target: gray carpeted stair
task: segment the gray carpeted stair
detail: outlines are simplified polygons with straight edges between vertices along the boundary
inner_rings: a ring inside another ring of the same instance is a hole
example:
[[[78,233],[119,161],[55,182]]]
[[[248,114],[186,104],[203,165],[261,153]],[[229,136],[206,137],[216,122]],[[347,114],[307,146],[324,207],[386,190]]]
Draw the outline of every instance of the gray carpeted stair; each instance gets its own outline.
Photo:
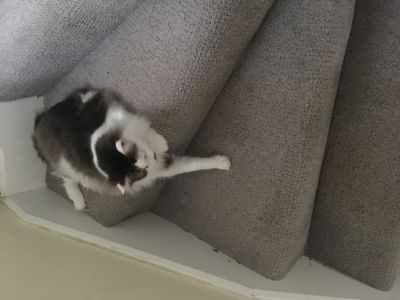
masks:
[[[365,0],[357,2],[353,26],[345,59],[322,171],[308,244],[307,253],[320,261],[359,279],[379,289],[388,290],[392,286],[400,260],[400,89],[400,1]]]
[[[303,252],[308,232],[314,198],[340,72],[352,20],[354,1],[307,0],[301,1],[279,0],[274,5],[226,86],[207,116],[206,120],[189,147],[189,154],[206,155],[212,152],[223,152],[233,159],[233,169],[227,173],[215,172],[199,173],[182,176],[170,182],[153,211],[174,222],[249,267],[272,279],[282,278]]]
[[[139,0],[93,0],[89,1],[77,0],[1,0],[0,4],[0,101],[12,100],[28,96],[35,96],[43,93],[55,85],[68,72],[108,34],[137,6]]]
[[[246,47],[262,21],[271,5],[273,0],[263,1],[232,0],[226,1],[192,1],[157,0],[144,2],[110,35],[60,82],[55,88],[45,95],[47,106],[61,100],[68,92],[85,82],[100,86],[106,86],[115,88],[141,111],[148,115],[162,134],[166,136],[173,149],[182,151],[194,135],[234,68],[242,51]],[[157,200],[156,196],[142,195],[128,199],[124,197],[108,198],[98,194],[88,193],[85,197],[89,205],[89,214],[102,224],[110,226],[151,206]],[[142,197],[148,197],[144,204]]]

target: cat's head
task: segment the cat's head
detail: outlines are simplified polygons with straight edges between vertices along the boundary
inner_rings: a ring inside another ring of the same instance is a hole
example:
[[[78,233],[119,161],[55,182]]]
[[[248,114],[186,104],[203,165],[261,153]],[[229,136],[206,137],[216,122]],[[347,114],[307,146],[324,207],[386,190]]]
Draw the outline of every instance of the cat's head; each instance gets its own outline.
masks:
[[[148,170],[155,162],[154,152],[146,152],[143,145],[139,142],[130,141],[118,137],[118,135],[108,135],[99,140],[96,146],[96,150],[98,165],[108,178],[110,182],[114,185],[124,194],[126,190],[130,190],[135,182],[140,180],[147,176]]]

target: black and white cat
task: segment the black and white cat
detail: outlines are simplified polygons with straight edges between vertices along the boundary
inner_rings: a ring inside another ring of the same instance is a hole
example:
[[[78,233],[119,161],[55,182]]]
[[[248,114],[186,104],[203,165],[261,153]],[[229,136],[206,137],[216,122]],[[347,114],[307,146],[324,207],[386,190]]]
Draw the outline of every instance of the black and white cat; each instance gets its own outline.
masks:
[[[73,92],[64,100],[56,104],[48,110],[38,115],[35,121],[33,140],[39,155],[54,172],[57,176],[62,178],[67,195],[73,202],[75,209],[80,210],[84,209],[86,205],[82,194],[79,185],[94,191],[111,194],[135,193],[151,185],[157,178],[168,178],[179,174],[203,170],[216,169],[229,170],[231,165],[230,161],[227,156],[219,155],[206,158],[199,158],[182,156],[176,157],[167,153],[168,147],[166,139],[154,130],[148,120],[143,116],[139,114],[115,92],[111,90],[86,87]]]

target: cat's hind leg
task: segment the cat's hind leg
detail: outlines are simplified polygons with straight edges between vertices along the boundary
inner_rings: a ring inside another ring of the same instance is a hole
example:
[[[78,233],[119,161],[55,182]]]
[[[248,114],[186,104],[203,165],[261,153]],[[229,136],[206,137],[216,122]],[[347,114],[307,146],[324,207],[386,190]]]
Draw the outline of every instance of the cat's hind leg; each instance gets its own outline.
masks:
[[[63,186],[64,186],[67,195],[72,201],[76,210],[84,210],[86,206],[86,204],[83,196],[79,187],[78,183],[70,179],[66,178],[64,178]]]

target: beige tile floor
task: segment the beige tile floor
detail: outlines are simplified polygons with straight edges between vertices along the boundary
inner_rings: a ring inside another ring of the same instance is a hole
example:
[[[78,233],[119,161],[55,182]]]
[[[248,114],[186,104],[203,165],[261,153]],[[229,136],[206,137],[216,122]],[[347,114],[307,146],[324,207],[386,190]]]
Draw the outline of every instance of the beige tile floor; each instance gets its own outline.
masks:
[[[0,300],[61,300],[66,299],[81,300],[123,300],[127,299],[142,300],[156,299],[165,300],[198,300],[234,300],[245,299],[183,276],[105,250],[92,245],[86,244],[34,226],[24,223],[0,202]]]

